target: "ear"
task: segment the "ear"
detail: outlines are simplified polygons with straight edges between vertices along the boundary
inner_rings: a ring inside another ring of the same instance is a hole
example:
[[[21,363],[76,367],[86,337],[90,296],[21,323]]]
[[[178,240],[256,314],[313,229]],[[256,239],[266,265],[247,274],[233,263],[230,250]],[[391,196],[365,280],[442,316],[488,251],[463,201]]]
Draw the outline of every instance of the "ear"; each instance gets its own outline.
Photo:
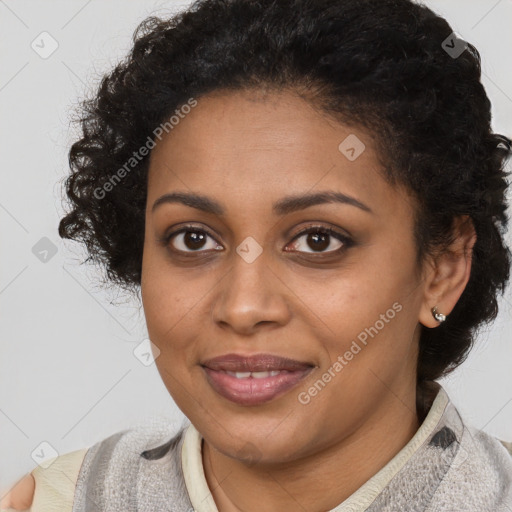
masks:
[[[438,312],[448,316],[455,306],[463,292],[470,277],[473,247],[476,241],[476,234],[472,220],[468,215],[455,217],[452,228],[453,242],[447,249],[430,260],[428,264],[428,269],[425,276],[424,297],[420,311],[419,320],[424,326],[431,328],[439,326],[439,322],[433,317],[431,309],[436,305]]]

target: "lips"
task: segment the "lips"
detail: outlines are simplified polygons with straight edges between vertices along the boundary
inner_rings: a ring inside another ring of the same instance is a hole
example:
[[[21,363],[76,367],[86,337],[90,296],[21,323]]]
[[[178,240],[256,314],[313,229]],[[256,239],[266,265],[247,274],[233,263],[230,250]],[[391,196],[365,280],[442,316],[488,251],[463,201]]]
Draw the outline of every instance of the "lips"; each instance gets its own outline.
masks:
[[[228,354],[204,361],[202,365],[214,370],[220,371],[243,372],[262,372],[286,370],[291,371],[304,370],[313,366],[312,364],[283,357],[276,356],[269,354],[262,354],[250,356],[244,356],[237,354]]]
[[[294,387],[312,371],[314,365],[312,364],[269,354],[262,354],[250,356],[244,356],[236,354],[228,354],[207,360],[202,363],[207,379],[212,388],[221,396],[239,405],[257,405],[265,403],[282,395]]]

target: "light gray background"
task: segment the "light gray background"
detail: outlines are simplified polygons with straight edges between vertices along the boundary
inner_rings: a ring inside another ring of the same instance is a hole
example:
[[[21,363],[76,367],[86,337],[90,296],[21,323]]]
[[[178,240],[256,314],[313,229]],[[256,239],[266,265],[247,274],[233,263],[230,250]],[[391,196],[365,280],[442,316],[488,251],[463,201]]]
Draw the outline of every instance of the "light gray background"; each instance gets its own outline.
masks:
[[[62,212],[60,180],[67,172],[67,150],[76,133],[69,123],[73,105],[94,88],[102,74],[130,49],[132,32],[141,20],[152,13],[165,16],[190,2],[123,1],[119,0],[51,1],[0,0],[0,29],[2,36],[0,63],[1,153],[0,224],[1,228],[0,305],[0,497],[21,476],[36,466],[31,454],[45,441],[61,453],[87,447],[112,433],[159,417],[177,422],[183,418],[165,388],[154,365],[144,366],[132,352],[147,335],[142,310],[122,296],[102,291],[95,282],[95,268],[78,265],[85,254],[75,244],[61,241],[56,230]],[[498,321],[482,333],[472,354],[459,371],[443,383],[466,420],[506,441],[512,441],[512,294],[509,290],[503,300]],[[425,3],[446,17],[456,32],[479,49],[483,63],[483,80],[493,105],[493,129],[512,137],[512,75],[510,65],[512,50],[512,0],[488,1],[438,0]],[[46,30],[60,45],[51,56],[43,60],[30,46]],[[44,264],[33,254],[32,248],[45,236],[57,247],[57,253]]]

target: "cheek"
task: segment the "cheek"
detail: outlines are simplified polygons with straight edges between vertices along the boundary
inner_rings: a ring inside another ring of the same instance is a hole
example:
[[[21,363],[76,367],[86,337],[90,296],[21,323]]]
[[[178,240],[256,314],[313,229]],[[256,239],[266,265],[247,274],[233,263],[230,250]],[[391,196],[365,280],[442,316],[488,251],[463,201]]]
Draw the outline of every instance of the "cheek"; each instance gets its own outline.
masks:
[[[189,283],[185,283],[178,273],[170,271],[168,264],[152,249],[148,248],[144,253],[141,282],[141,294],[148,331],[151,340],[163,351],[169,349],[169,340],[180,337],[175,335],[181,330],[180,321],[186,320],[187,312],[193,310],[194,293]]]
[[[144,258],[141,285],[141,292],[149,339],[160,349],[160,355],[156,362],[158,366],[172,372],[185,373],[202,354],[198,354],[200,335],[211,321],[210,314],[211,308],[206,306],[217,281],[215,272],[195,272],[190,268],[172,267],[160,253],[149,248]]]
[[[189,332],[197,303],[197,296],[189,287],[184,289],[178,280],[161,277],[146,280],[146,287],[142,289],[144,309],[148,332],[152,341],[163,351],[171,349],[177,350],[186,343],[187,339],[184,333]]]
[[[189,396],[185,390],[190,388],[190,369],[192,365],[191,361],[194,356],[194,337],[196,333],[193,326],[197,324],[197,298],[191,286],[185,279],[171,272],[162,265],[152,264],[144,267],[141,285],[141,292],[149,339],[156,345],[160,351],[155,363],[162,380],[169,393],[180,408],[186,407]]]
[[[332,275],[319,282],[297,280],[292,286],[301,300],[296,305],[302,304],[298,313],[307,329],[311,329],[311,338],[321,340],[320,346],[326,352],[324,362],[328,364],[336,361],[340,355],[353,367],[372,366],[380,362],[391,365],[408,353],[415,325],[415,294],[420,289],[415,284],[412,266],[401,265],[395,272],[389,272],[397,255],[383,249],[376,257],[373,251],[368,251],[367,257],[362,257],[343,271]]]

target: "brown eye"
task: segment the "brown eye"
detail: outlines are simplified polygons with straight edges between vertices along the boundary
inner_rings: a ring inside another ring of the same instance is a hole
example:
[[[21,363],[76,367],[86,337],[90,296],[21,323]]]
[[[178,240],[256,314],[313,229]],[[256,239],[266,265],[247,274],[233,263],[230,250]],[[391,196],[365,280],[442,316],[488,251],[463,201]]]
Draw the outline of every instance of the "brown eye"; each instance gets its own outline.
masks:
[[[209,234],[202,230],[198,229],[186,228],[171,234],[168,238],[168,242],[172,245],[175,250],[185,252],[199,252],[205,250],[218,250],[222,248]]]
[[[183,240],[183,244],[188,248],[192,250],[196,250],[201,249],[204,245],[206,241],[206,236],[204,233],[188,231],[184,233]]]
[[[306,243],[309,247],[315,251],[323,251],[327,249],[330,244],[330,240],[331,236],[327,234],[323,233],[309,233],[306,239]]]
[[[312,254],[317,253],[330,253],[339,252],[342,248],[350,246],[350,239],[344,235],[330,228],[322,227],[312,227],[304,231],[295,237],[293,243],[293,250]]]

